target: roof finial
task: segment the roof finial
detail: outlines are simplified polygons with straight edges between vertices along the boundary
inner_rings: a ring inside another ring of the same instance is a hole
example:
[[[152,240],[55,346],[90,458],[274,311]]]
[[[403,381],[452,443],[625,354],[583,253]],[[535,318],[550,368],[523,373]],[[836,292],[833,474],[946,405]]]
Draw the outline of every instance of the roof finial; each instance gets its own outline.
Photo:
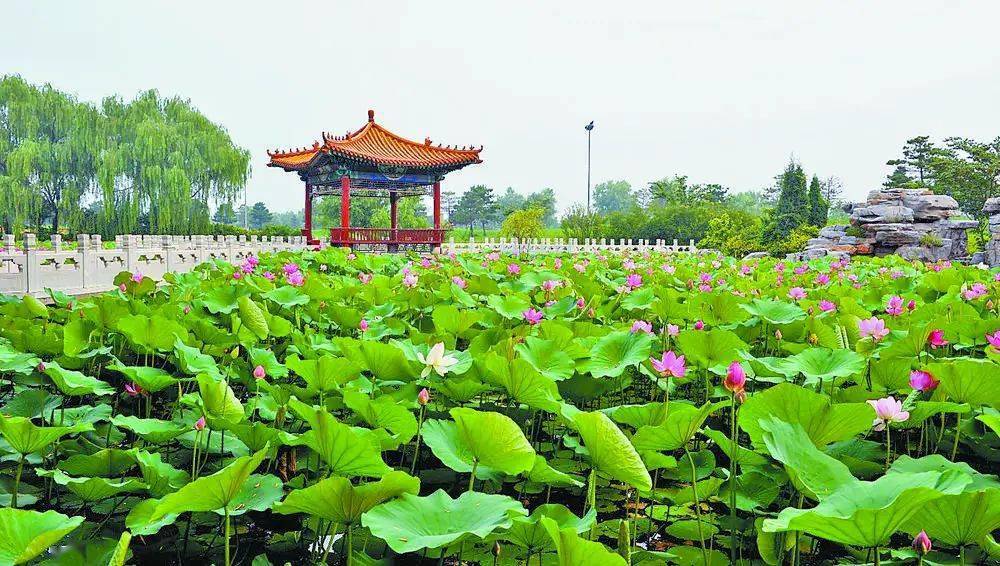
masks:
[[[370,122],[374,122],[374,119],[375,113],[373,109],[369,109],[368,112],[368,121]]]
[[[428,137],[425,137],[425,138],[424,142],[425,146],[429,146],[432,144],[432,140]]]

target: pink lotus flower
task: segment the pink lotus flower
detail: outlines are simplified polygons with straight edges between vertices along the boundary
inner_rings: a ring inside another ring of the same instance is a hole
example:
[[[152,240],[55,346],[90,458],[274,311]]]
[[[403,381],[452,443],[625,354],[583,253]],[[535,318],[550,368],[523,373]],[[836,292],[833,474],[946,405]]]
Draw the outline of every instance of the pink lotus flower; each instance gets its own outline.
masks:
[[[675,273],[676,269],[673,265],[668,264],[665,264],[661,265],[661,270],[668,274],[672,274],[671,275]]]
[[[545,280],[541,285],[542,289],[546,292],[550,292],[554,290],[560,286],[562,282],[555,280]]]
[[[303,285],[305,281],[305,276],[299,271],[297,271],[286,275],[286,279],[287,283],[293,286],[299,286]]]
[[[628,259],[624,260],[622,265],[625,270],[633,270],[637,267],[636,266],[635,262],[631,259]]]
[[[712,275],[708,273],[701,273],[699,277],[701,283],[710,283],[712,280]]]
[[[697,320],[694,325],[694,329],[699,331],[704,329],[704,322],[701,320]]]
[[[741,265],[740,271],[742,275],[747,276],[751,274],[753,270],[749,265],[745,264]]]
[[[890,396],[877,400],[868,400],[867,403],[872,406],[876,413],[876,417],[873,422],[874,431],[882,431],[889,423],[896,422],[903,422],[909,419],[909,412],[903,411],[901,402]]]
[[[584,299],[582,297],[577,299],[576,303],[576,307],[581,310],[585,308],[586,303]]]
[[[418,276],[412,273],[407,273],[404,277],[402,281],[403,286],[411,289],[417,286],[418,282]]]
[[[256,267],[259,263],[259,261],[257,257],[251,254],[252,255],[247,256],[245,262],[253,267]]]
[[[46,369],[46,364],[42,361],[41,361],[36,365],[36,370],[40,373],[45,373]]]
[[[125,384],[124,387],[125,392],[131,397],[136,397],[143,394],[144,392],[143,388],[138,384],[130,382]]]
[[[358,326],[359,330],[363,333],[367,331],[369,328],[369,324],[367,320],[363,318],[364,319],[361,319]]]
[[[710,292],[712,289],[712,285],[703,283],[699,285],[699,290],[703,292]]]
[[[522,313],[524,319],[531,325],[535,325],[539,323],[544,317],[544,313],[533,308],[530,308]]]
[[[507,266],[507,270],[510,275],[515,275],[520,274],[521,270],[520,266],[516,263],[512,263]]]
[[[988,289],[984,284],[980,282],[975,282],[971,288],[967,289],[962,292],[962,296],[967,300],[974,300],[988,293]]]
[[[263,379],[266,377],[266,373],[265,368],[261,365],[256,365],[252,373],[254,378],[260,380],[258,379]]]
[[[554,265],[554,269],[558,270],[562,268],[562,262],[561,258],[555,258],[553,264]]]
[[[243,262],[245,263],[241,264],[240,269],[243,273],[251,273],[255,270],[254,266],[247,262]]]
[[[348,261],[352,261],[356,259],[357,258],[356,254],[352,253],[349,253],[346,257],[346,258]]]
[[[652,334],[652,325],[646,321],[640,320],[636,320],[632,325],[630,331],[633,334],[641,332]]]
[[[365,272],[358,273],[358,278],[361,283],[366,285],[370,283],[373,278],[373,274]]]
[[[430,268],[432,265],[432,263],[430,259],[426,257],[425,257],[421,259],[421,266],[426,269],[426,268]]]
[[[626,277],[626,281],[625,284],[631,289],[635,289],[641,287],[642,283],[642,278],[640,274],[632,273]]]
[[[275,275],[271,272],[269,271],[265,271],[262,275],[264,278],[270,281],[274,281],[275,279]]]
[[[932,376],[928,371],[916,370],[910,373],[909,380],[909,385],[914,389],[921,392],[934,390],[940,382]]]
[[[907,305],[906,305],[908,310],[911,311],[915,310],[916,306],[916,301],[912,299],[908,301]]]
[[[206,421],[204,416],[201,416],[194,424],[194,429],[197,431],[201,431],[205,429],[206,427]]]
[[[235,280],[239,280],[242,278],[243,274],[241,271],[234,271],[231,277]]]
[[[781,262],[778,262],[774,267],[774,271],[777,273],[781,273],[785,271],[786,267],[785,263]]]
[[[283,270],[286,275],[293,273],[301,271],[299,267],[296,263],[287,263],[283,265]]]
[[[119,283],[119,290],[124,293],[125,291],[126,293],[127,288],[125,283],[121,283],[120,285]]]
[[[133,273],[131,277],[131,280],[136,283],[141,283],[143,279],[143,277],[142,273],[137,271],[137,272]]]
[[[794,300],[800,300],[805,298],[806,294],[805,290],[801,287],[792,287],[789,291],[787,296]]]
[[[903,310],[903,299],[897,295],[893,295],[888,301],[885,311],[888,314],[892,316],[898,316],[902,314]]]
[[[991,334],[986,334],[986,339],[995,352],[1000,353],[1000,330],[997,331]]]
[[[780,330],[781,329],[776,329],[774,335],[776,340],[781,341],[783,337],[783,335]]]
[[[686,371],[685,360],[684,356],[678,356],[672,351],[666,351],[661,353],[661,358],[658,360],[652,357],[650,359],[651,364],[655,370],[663,377],[672,377],[681,378],[685,376]]]
[[[875,343],[879,341],[889,334],[890,330],[885,327],[885,323],[884,321],[873,316],[871,319],[863,319],[858,322],[859,330],[861,338],[871,337]]]
[[[191,306],[189,305],[185,305],[183,309],[183,313],[186,315],[190,313],[191,311]]]
[[[666,329],[667,334],[671,337],[675,337],[679,335],[680,330],[678,325],[672,324],[667,324]]]
[[[427,388],[422,388],[420,392],[418,393],[417,398],[418,403],[422,406],[424,406],[428,404],[431,398],[430,394]]]
[[[936,330],[932,330],[928,338],[928,343],[930,347],[935,349],[947,345],[949,342],[944,339],[943,330],[939,329],[934,329]]]
[[[796,267],[793,271],[795,275],[802,275],[806,273],[809,269],[810,268],[806,265],[801,265],[797,267]]]
[[[452,277],[452,283],[456,286],[461,289],[465,289],[467,286],[467,282],[461,277],[456,275]]]
[[[745,390],[746,374],[741,364],[737,361],[733,361],[728,367],[726,377],[723,384],[726,389],[735,395],[739,402],[745,401]]]
[[[932,543],[929,537],[924,530],[921,530],[915,537],[912,542],[912,547],[917,553],[917,554],[922,556],[928,554],[932,549]]]
[[[830,280],[829,276],[825,273],[821,273],[816,277],[815,281],[817,285],[824,285],[828,284]]]
[[[819,303],[819,307],[821,311],[826,312],[830,312],[836,310],[836,305],[832,302],[828,300],[821,300]]]
[[[492,252],[486,255],[486,259],[489,261],[498,261],[500,258],[500,254],[497,252]]]

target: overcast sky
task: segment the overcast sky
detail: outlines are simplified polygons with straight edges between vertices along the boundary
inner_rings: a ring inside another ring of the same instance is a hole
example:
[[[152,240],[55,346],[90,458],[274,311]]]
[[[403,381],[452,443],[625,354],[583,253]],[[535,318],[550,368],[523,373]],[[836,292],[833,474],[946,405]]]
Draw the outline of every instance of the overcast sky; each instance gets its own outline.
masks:
[[[478,183],[526,192],[552,186],[561,209],[586,199],[586,123],[593,119],[593,180],[626,179],[635,187],[670,174],[687,174],[693,182],[717,182],[739,191],[767,186],[793,154],[809,174],[840,176],[849,198],[859,199],[879,185],[906,138],[921,134],[991,139],[1000,134],[1000,50],[997,45],[1000,2],[839,1],[737,2],[482,1],[232,2],[203,1],[40,2],[3,0],[4,33],[0,35],[0,74],[15,73],[95,101],[111,93],[131,97],[144,88],[186,97],[253,154],[249,201],[262,200],[275,211],[301,207],[302,188],[294,175],[266,167],[266,148],[307,146],[325,130],[339,134],[362,126],[371,107],[382,125],[411,139],[462,145],[482,143],[484,163],[450,175],[443,186],[459,192]]]

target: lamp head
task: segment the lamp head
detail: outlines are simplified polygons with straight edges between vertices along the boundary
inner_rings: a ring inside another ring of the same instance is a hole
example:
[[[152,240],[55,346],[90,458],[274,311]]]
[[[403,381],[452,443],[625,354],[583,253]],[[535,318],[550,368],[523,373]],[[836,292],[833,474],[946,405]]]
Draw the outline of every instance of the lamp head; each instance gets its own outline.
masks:
[[[594,129],[594,121],[591,121],[585,126],[585,130],[590,131]]]

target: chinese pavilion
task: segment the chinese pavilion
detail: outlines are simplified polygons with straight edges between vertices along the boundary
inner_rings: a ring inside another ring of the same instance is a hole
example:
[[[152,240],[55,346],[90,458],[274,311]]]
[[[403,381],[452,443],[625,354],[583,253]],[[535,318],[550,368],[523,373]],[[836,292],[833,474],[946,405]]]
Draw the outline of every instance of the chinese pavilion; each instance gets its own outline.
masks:
[[[445,231],[441,227],[441,181],[445,174],[472,164],[482,163],[479,157],[482,148],[433,145],[429,137],[421,144],[396,135],[375,122],[373,110],[368,110],[368,123],[356,131],[339,137],[322,133],[322,142],[314,142],[312,147],[286,151],[268,151],[270,166],[297,173],[305,185],[305,214],[303,234],[312,245],[319,245],[312,232],[312,203],[315,196],[334,195],[340,197],[341,223],[330,230],[330,245],[395,250],[402,248],[433,248],[442,244]],[[352,197],[387,198],[390,204],[390,229],[352,227],[350,220],[350,201]],[[400,197],[433,195],[433,229],[399,229],[397,223],[397,204]]]

